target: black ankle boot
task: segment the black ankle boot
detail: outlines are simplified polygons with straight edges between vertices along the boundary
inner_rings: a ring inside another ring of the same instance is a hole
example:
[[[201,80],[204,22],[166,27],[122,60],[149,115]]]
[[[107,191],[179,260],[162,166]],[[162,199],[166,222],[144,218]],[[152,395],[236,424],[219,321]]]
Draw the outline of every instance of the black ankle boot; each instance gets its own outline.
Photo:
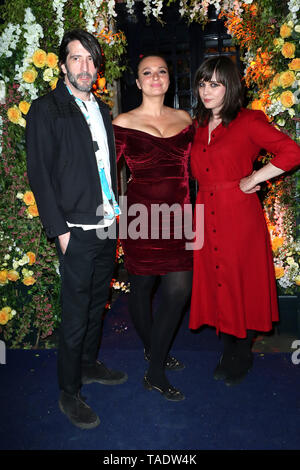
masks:
[[[213,376],[215,380],[224,380],[230,374],[232,370],[232,366],[234,358],[236,351],[236,344],[235,337],[229,334],[221,333],[221,336],[223,340],[224,346],[224,350],[218,364],[215,369]]]
[[[223,380],[227,378],[231,373],[233,365],[234,357],[232,354],[230,355],[223,354],[220,359],[215,369],[214,374],[213,376],[215,380]]]
[[[246,355],[240,356],[235,357],[233,361],[231,371],[225,379],[225,384],[228,386],[233,386],[241,383],[248,373],[251,368],[253,364],[253,356],[251,352]]]
[[[100,424],[100,420],[96,413],[86,404],[79,392],[74,395],[69,394],[63,391],[62,390],[59,400],[59,406],[61,411],[68,417],[72,424],[82,429],[92,429]]]

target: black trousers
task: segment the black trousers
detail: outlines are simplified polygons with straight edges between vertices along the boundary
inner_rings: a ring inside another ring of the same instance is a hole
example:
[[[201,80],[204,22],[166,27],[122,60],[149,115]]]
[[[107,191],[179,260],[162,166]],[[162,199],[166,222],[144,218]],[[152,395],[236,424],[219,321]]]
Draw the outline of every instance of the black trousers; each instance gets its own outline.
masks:
[[[58,380],[60,390],[73,394],[77,393],[81,386],[81,370],[82,364],[94,364],[97,358],[101,339],[103,312],[109,295],[109,289],[114,267],[116,244],[116,239],[99,239],[95,230],[84,231],[80,228],[72,227],[70,239],[66,252],[62,253],[57,239],[56,244],[60,263],[61,285],[61,298],[62,318],[60,332],[58,354]]]

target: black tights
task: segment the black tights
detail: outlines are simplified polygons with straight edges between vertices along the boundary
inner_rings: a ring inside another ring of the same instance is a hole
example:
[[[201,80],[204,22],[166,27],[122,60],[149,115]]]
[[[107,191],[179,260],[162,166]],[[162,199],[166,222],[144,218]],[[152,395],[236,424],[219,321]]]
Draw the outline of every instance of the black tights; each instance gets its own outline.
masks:
[[[222,333],[221,336],[223,338],[224,346],[224,355],[228,356],[229,355],[234,355],[242,359],[248,357],[251,352],[252,343],[256,333],[254,330],[247,330],[247,334],[246,338],[238,338],[232,335]]]
[[[153,275],[144,276],[140,275],[129,275],[130,286],[129,307],[131,317],[134,325],[147,353],[150,353],[150,362],[147,376],[152,383],[161,387],[169,386],[165,375],[164,368],[164,363],[168,353],[177,328],[180,322],[183,310],[191,293],[192,279],[192,272],[188,271],[172,272],[160,276],[160,299],[158,309],[152,317],[152,295],[153,289],[157,280],[157,276]]]

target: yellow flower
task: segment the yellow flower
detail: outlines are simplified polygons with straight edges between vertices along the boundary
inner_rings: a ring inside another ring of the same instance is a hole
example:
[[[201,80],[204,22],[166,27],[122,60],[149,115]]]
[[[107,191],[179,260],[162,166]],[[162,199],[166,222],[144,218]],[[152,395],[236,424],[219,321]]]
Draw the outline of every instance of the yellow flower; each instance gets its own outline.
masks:
[[[272,80],[271,80],[270,84],[270,88],[274,88],[280,86],[280,73],[276,73]]]
[[[264,111],[264,108],[261,100],[257,99],[256,99],[251,102],[251,109],[256,110],[260,110]]]
[[[294,72],[290,70],[281,72],[279,80],[280,84],[283,88],[287,88],[291,86],[294,82],[296,78]]]
[[[282,246],[284,241],[285,240],[281,237],[274,237],[271,242],[272,244],[272,248],[273,252],[276,252],[278,248]]]
[[[26,255],[27,255],[29,259],[29,263],[27,264],[32,265],[35,263],[36,259],[36,257],[34,253],[32,252],[27,252]]]
[[[9,270],[7,276],[8,280],[12,281],[13,282],[17,281],[19,278],[19,273],[15,270]]]
[[[97,80],[97,85],[98,83],[99,88],[104,88],[105,84],[106,84],[106,80],[105,77],[102,77]]]
[[[290,27],[285,23],[281,26],[280,31],[280,35],[282,38],[286,38],[290,36],[292,32],[292,28]]]
[[[3,285],[7,283],[7,278],[8,274],[7,270],[1,270],[0,273],[0,285]]]
[[[297,71],[299,71],[300,69],[300,58],[294,58],[289,64],[288,66],[290,70]]]
[[[23,199],[24,203],[28,206],[31,206],[35,204],[35,199],[34,195],[32,191],[26,191],[24,194]]]
[[[58,79],[58,77],[56,77],[52,79],[49,83],[51,87],[51,88],[53,91],[56,87]]]
[[[34,64],[37,68],[42,68],[45,66],[46,62],[47,56],[46,52],[40,49],[37,49],[34,53],[32,57],[32,60]]]
[[[10,320],[11,316],[11,308],[9,307],[4,307],[0,312],[0,324],[3,325],[4,325]]]
[[[33,285],[36,281],[33,277],[34,276],[27,276],[29,277],[25,277],[23,280],[23,284],[27,286],[29,286]]]
[[[275,275],[276,279],[279,279],[284,276],[284,268],[280,266],[275,266]]]
[[[284,92],[280,95],[280,100],[283,106],[287,108],[288,108],[292,107],[295,103],[295,99],[294,94],[290,91],[289,90]]]
[[[37,205],[35,204],[31,205],[27,208],[28,212],[32,217],[37,217],[39,215]]]
[[[295,44],[289,42],[285,42],[282,47],[281,51],[282,55],[286,58],[294,58],[295,56]]]
[[[14,107],[9,108],[7,112],[8,119],[15,124],[18,124],[21,118],[22,117],[21,112],[16,106],[12,106]]]
[[[19,104],[19,108],[21,112],[25,115],[28,113],[30,107],[30,103],[29,103],[25,101],[21,101]]]
[[[56,67],[58,62],[58,58],[57,55],[51,52],[47,54],[46,61],[47,66],[51,68],[55,68]]]
[[[33,83],[35,80],[38,74],[35,68],[30,68],[25,71],[24,71],[22,76],[23,80],[27,83]]]
[[[296,285],[300,286],[300,275],[296,277],[295,280]]]

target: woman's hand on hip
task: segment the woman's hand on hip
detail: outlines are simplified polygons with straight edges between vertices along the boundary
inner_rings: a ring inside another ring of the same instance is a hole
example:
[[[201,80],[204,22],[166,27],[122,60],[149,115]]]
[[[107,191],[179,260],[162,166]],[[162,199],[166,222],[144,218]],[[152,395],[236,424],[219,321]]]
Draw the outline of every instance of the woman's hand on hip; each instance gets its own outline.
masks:
[[[255,175],[256,171],[253,171],[251,175],[248,176],[241,179],[239,185],[240,188],[242,192],[243,192],[246,194],[251,194],[256,192],[260,190],[261,188],[261,186],[256,183],[255,179]]]

